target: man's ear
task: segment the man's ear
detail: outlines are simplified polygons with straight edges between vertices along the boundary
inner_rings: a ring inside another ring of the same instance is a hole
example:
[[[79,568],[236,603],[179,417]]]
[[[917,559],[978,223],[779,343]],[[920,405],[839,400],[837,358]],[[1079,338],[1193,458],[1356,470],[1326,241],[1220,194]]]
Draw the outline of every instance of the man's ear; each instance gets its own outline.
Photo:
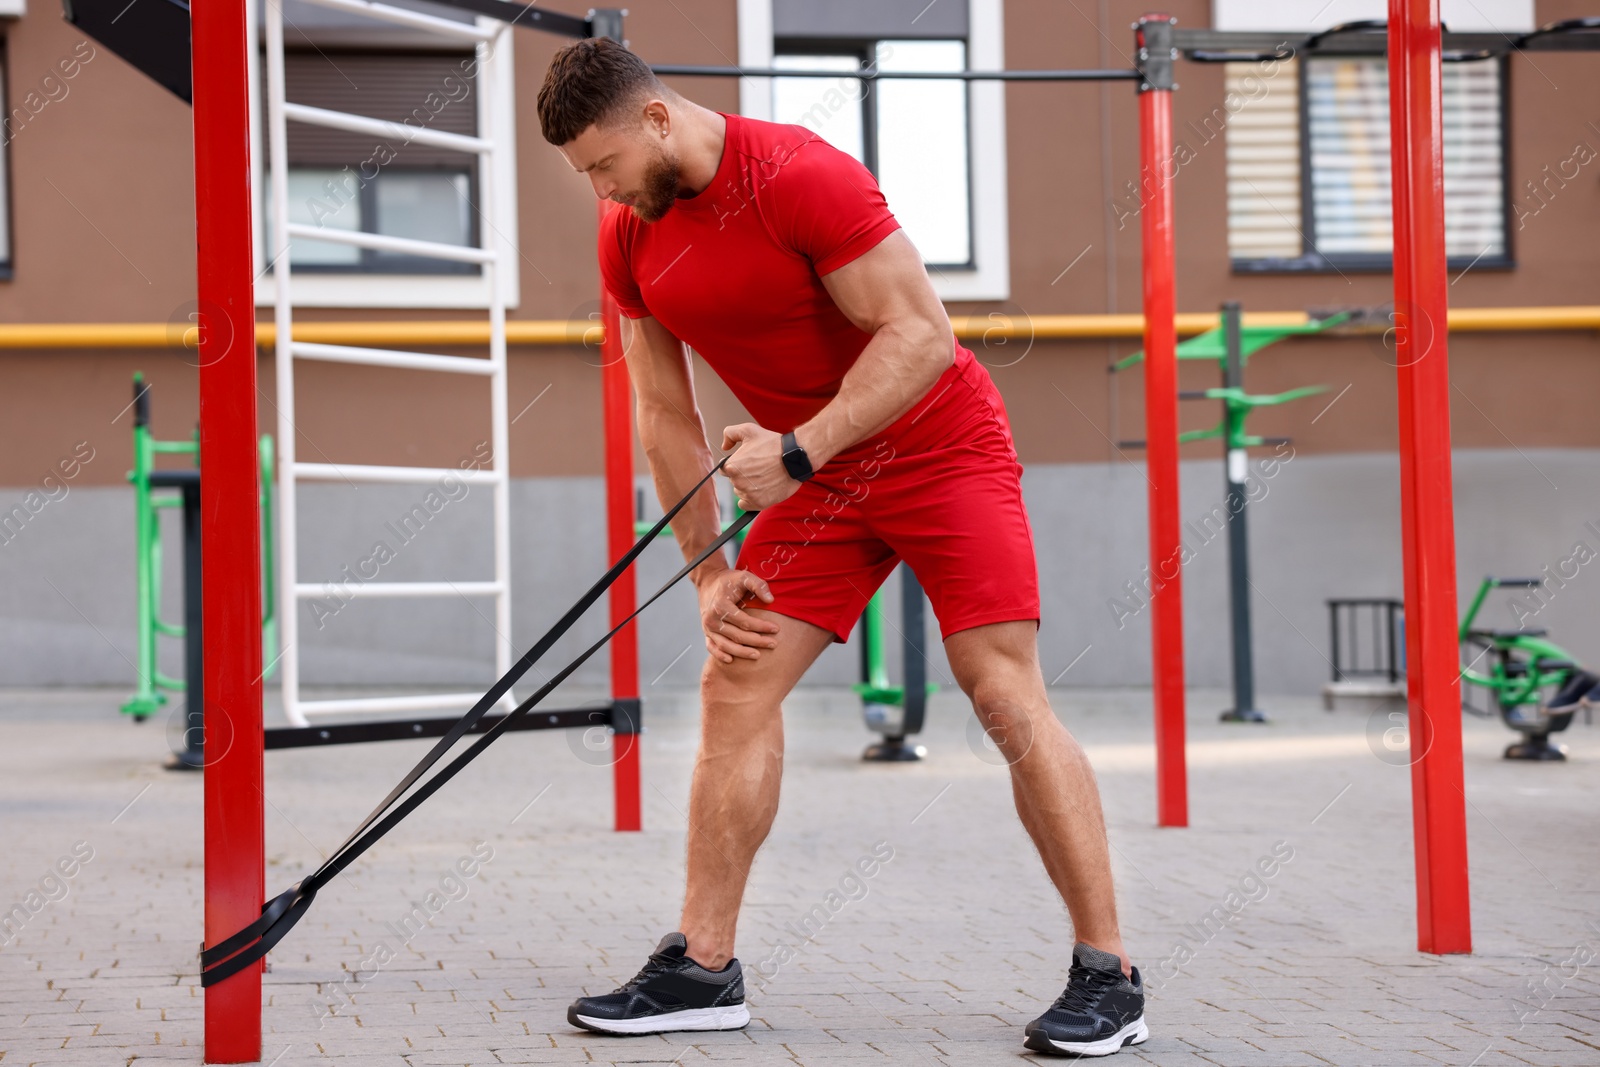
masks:
[[[664,101],[659,98],[651,98],[646,104],[644,110],[644,116],[647,127],[653,137],[665,137],[670,133],[672,124],[672,115],[670,109]]]

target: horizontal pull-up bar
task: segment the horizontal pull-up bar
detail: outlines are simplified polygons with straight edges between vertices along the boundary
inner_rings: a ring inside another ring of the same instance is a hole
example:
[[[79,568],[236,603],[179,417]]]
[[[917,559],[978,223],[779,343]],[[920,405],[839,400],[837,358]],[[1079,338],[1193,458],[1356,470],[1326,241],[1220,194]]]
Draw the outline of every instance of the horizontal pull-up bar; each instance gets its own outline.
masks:
[[[604,28],[595,25],[595,12],[584,18],[536,7],[531,3],[513,3],[506,0],[428,0],[432,3],[482,14],[506,23],[521,26],[575,39],[581,39],[605,34]]]
[[[897,79],[983,81],[1087,81],[1139,80],[1142,76],[1139,71],[1131,69],[1076,69],[1054,70],[910,72],[891,72],[868,68],[848,71],[834,70],[810,70],[723,66],[673,65],[651,65],[652,72],[664,76],[728,77],[798,77],[873,80]]]
[[[1314,32],[1227,31],[1204,28],[1174,28],[1174,46],[1189,60],[1200,62],[1237,62],[1279,60],[1299,55],[1385,55],[1388,47],[1387,24],[1382,20],[1362,20]],[[1589,17],[1557,21],[1520,35],[1486,32],[1443,32],[1441,57],[1448,62],[1494,58],[1514,52],[1600,51],[1600,18]]]

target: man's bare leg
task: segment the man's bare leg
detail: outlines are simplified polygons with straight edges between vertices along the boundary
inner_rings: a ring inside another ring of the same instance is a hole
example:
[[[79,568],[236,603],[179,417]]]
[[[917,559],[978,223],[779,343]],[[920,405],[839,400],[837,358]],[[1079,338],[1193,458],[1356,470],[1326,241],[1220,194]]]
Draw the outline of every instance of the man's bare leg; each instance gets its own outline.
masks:
[[[1097,784],[1083,749],[1055,716],[1049,704],[1038,658],[1036,625],[1031,620],[979,626],[953,634],[944,644],[955,676],[989,734],[1009,763],[1017,811],[1070,915],[1077,940],[1119,956],[1125,974],[1130,968],[1118,924],[1107,840]]]
[[[831,631],[763,609],[747,608],[749,614],[776,622],[780,629],[775,648],[763,649],[758,659],[735,659],[729,664],[708,657],[701,679],[702,715],[701,739],[691,786],[687,843],[687,885],[680,929],[688,940],[687,955],[709,969],[721,969],[733,955],[737,921],[751,863],[770,830],[778,807],[784,748],[781,702],[833,638]]]

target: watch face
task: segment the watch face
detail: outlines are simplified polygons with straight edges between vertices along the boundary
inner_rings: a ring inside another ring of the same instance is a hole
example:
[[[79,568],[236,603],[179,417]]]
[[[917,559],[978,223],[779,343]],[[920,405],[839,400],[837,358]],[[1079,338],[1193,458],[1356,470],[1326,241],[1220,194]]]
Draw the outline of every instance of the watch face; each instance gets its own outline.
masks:
[[[809,459],[803,447],[796,441],[791,448],[786,449],[782,454],[783,463],[790,476],[796,480],[803,481],[810,477],[813,472]]]

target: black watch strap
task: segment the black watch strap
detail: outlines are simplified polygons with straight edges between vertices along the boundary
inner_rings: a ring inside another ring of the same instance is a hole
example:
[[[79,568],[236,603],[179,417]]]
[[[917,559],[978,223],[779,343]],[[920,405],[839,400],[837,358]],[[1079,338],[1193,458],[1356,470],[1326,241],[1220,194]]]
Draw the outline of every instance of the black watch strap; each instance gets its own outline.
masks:
[[[790,432],[783,435],[781,441],[782,460],[785,468],[790,477],[799,482],[805,482],[815,474],[805,449],[798,443],[795,433]]]

